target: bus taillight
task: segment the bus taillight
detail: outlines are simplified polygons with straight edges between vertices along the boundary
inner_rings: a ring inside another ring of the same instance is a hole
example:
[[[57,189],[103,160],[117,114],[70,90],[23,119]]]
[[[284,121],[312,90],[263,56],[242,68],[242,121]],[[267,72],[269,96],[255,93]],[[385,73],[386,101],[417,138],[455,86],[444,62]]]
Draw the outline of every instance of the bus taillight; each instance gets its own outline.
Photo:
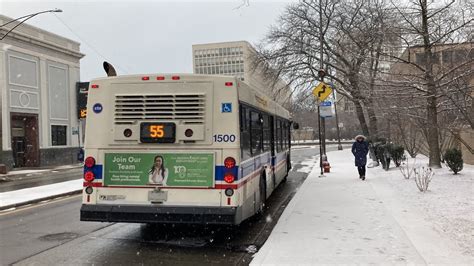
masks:
[[[95,176],[93,172],[91,171],[87,171],[84,175],[84,180],[88,182],[92,182],[95,178]]]
[[[229,169],[235,167],[236,163],[235,159],[232,157],[228,157],[224,160],[224,164],[225,168]]]
[[[233,86],[233,82],[225,82],[225,86]]]
[[[84,164],[87,168],[91,168],[96,165],[94,164],[96,163],[94,158],[90,156],[86,158],[84,162]]]
[[[143,76],[142,79],[144,81],[148,81],[150,79],[149,76]]]
[[[165,77],[163,76],[159,76],[155,78],[158,80],[165,80]]]
[[[91,87],[92,88],[96,89],[99,88],[99,85],[95,84],[92,84]]]
[[[172,80],[180,80],[180,76],[172,76]]]
[[[235,176],[231,173],[226,173],[224,176],[224,180],[226,183],[230,183],[234,182],[235,178]]]

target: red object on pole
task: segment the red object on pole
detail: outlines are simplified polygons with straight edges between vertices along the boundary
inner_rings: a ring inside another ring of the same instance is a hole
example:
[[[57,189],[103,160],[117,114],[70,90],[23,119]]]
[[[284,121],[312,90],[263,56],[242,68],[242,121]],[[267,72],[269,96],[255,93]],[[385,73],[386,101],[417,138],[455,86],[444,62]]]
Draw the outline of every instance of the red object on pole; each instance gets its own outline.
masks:
[[[324,171],[325,173],[329,173],[330,171],[330,167],[331,169],[329,162],[327,161],[325,161],[321,164],[323,164]]]

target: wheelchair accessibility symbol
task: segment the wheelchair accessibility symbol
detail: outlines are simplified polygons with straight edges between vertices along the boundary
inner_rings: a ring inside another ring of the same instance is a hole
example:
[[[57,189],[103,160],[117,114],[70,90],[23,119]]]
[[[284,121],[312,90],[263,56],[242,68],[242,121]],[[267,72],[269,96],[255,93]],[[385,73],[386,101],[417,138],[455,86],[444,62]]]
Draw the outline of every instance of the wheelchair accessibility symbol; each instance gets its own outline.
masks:
[[[222,105],[221,112],[224,113],[231,113],[232,111],[232,103],[222,103]]]

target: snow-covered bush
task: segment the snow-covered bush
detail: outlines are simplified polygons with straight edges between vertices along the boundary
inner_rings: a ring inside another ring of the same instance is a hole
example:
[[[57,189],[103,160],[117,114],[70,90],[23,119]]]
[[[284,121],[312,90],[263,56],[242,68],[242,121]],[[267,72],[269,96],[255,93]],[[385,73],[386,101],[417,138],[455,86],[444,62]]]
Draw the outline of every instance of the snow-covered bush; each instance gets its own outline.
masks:
[[[412,164],[410,164],[409,160],[405,159],[401,164],[399,169],[400,169],[401,172],[405,179],[410,179],[410,178],[414,173],[415,168],[416,164],[416,159],[414,160]]]
[[[444,155],[444,159],[449,168],[456,174],[462,170],[463,169],[463,165],[462,152],[457,149],[453,148],[451,149],[447,149]]]
[[[391,157],[397,168],[398,167],[399,167],[401,163],[404,158],[404,147],[400,145],[394,144],[392,144],[391,143],[389,151],[390,150]]]
[[[390,165],[391,156],[390,152],[391,144],[389,143],[380,142],[375,144],[375,148],[377,159],[381,162],[383,169],[388,170]]]
[[[415,181],[418,188],[421,192],[426,192],[428,188],[429,184],[432,179],[434,172],[431,168],[426,167],[422,167],[420,168],[416,168],[414,169]]]

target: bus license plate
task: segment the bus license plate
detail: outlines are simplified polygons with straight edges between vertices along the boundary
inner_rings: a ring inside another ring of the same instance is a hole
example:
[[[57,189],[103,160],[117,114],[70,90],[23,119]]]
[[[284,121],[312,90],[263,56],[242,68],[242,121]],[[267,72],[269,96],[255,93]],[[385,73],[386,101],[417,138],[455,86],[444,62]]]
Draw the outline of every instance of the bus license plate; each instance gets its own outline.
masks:
[[[167,200],[167,191],[149,191],[148,194],[148,200],[152,202],[163,202]]]

